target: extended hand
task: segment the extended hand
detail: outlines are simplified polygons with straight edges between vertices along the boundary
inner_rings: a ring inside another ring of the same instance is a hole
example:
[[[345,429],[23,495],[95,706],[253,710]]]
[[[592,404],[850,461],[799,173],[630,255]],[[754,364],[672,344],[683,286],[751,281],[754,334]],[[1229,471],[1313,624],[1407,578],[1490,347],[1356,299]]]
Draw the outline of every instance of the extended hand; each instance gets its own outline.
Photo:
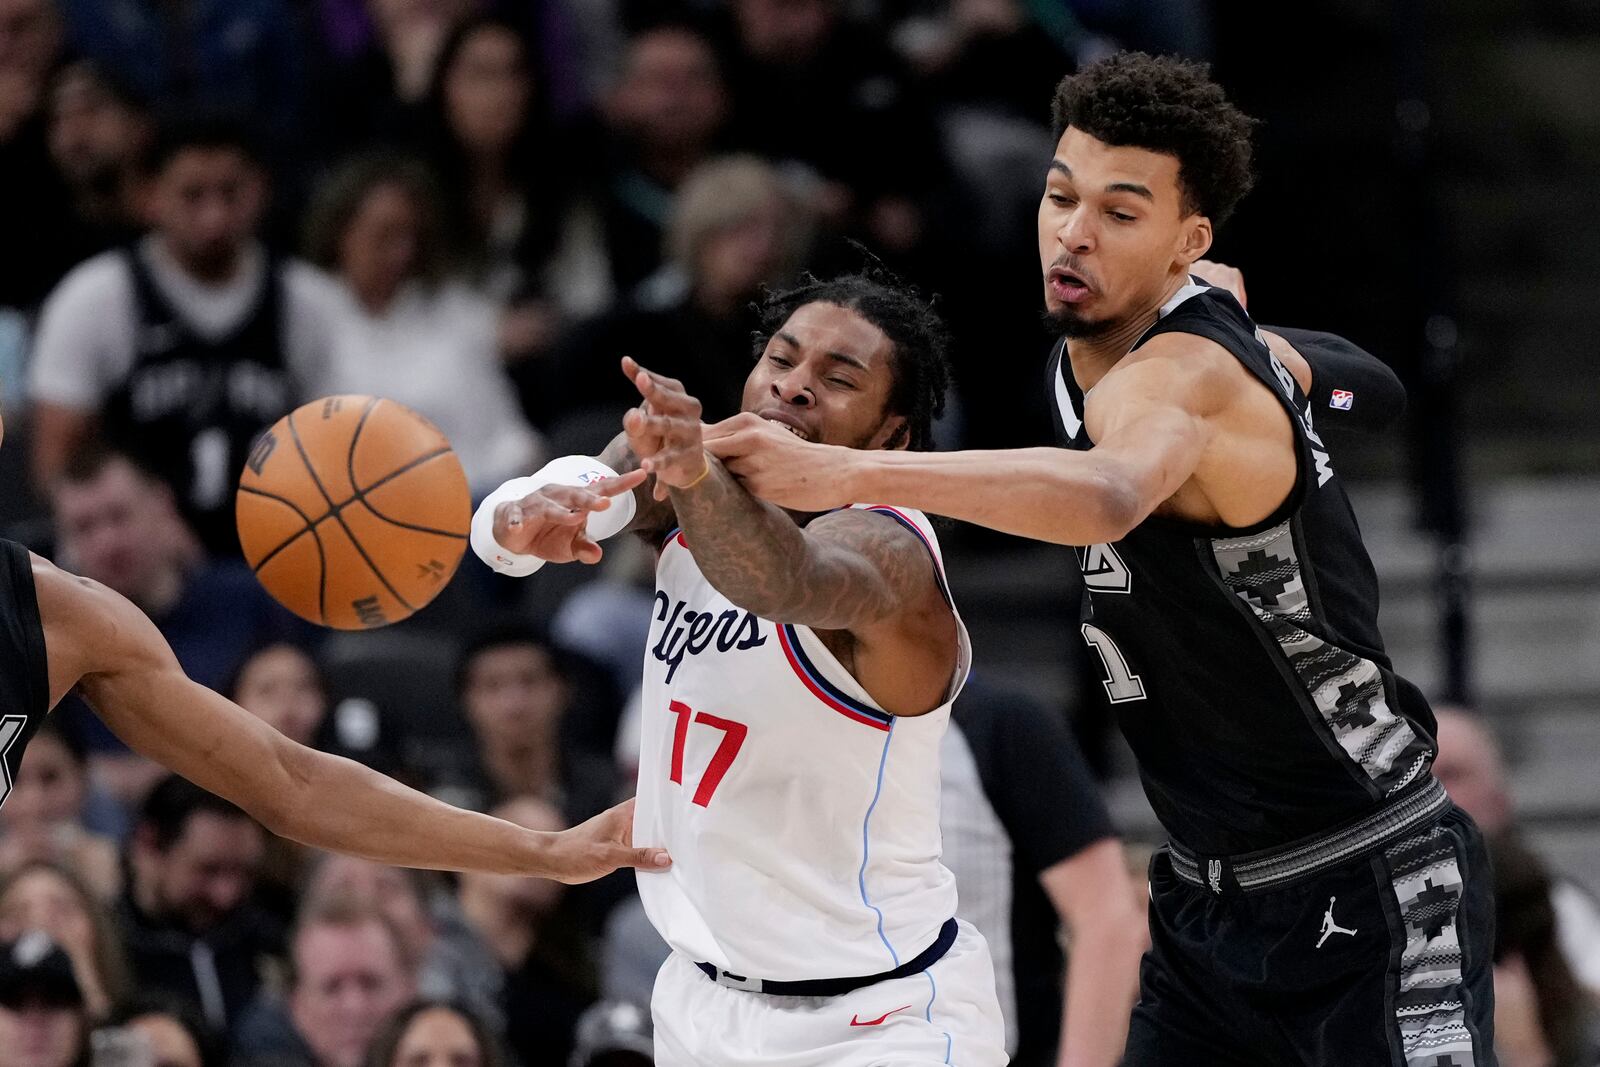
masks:
[[[777,424],[750,413],[742,413],[705,429],[705,450],[720,460],[752,495],[794,511],[821,512],[856,503],[851,499],[848,476],[855,453],[851,449],[805,442]]]
[[[669,487],[688,488],[706,476],[710,466],[702,444],[701,403],[686,392],[681,382],[645,370],[631,358],[623,357],[622,371],[634,384],[643,398],[642,406],[629,410],[622,422],[630,447],[641,462],[641,469],[655,476],[654,498],[666,500]]]
[[[553,845],[539,874],[569,884],[577,884],[594,880],[622,867],[635,867],[659,872],[670,866],[668,854],[662,848],[634,848],[632,842],[632,830],[635,801],[630,799],[575,827],[554,835]]]
[[[614,497],[633,490],[645,480],[645,472],[636,470],[615,478],[607,478],[585,487],[549,485],[516,501],[501,504],[494,510],[493,539],[510,552],[535,555],[550,562],[569,562],[598,563],[602,556],[602,548],[586,534],[586,524],[590,513],[609,509]]]
[[[1247,308],[1247,294],[1242,271],[1225,263],[1203,259],[1193,262],[1188,273],[1198,276],[1211,285],[1225,289],[1232,293],[1242,308]]]

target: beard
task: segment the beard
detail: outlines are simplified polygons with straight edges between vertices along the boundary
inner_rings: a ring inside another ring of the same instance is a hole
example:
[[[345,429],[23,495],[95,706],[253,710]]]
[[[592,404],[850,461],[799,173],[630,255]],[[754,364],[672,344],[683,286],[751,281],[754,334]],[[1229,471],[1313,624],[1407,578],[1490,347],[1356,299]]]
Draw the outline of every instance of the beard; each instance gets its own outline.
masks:
[[[1046,308],[1041,313],[1041,324],[1051,337],[1065,337],[1076,340],[1097,338],[1111,332],[1117,324],[1109,319],[1092,320],[1085,317],[1069,304],[1055,309]]]

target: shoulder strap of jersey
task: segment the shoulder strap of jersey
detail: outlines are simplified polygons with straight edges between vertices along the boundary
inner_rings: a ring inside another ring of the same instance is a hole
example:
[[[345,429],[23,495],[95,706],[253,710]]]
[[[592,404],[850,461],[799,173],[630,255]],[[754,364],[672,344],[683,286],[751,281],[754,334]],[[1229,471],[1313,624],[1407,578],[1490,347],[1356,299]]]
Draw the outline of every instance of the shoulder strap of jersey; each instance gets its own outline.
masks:
[[[1162,310],[1160,319],[1134,344],[1136,349],[1162,333],[1184,333],[1211,340],[1230,353],[1279,400],[1288,414],[1296,446],[1297,472],[1295,484],[1285,501],[1274,513],[1251,529],[1264,529],[1276,525],[1298,510],[1310,490],[1326,484],[1333,476],[1330,459],[1322,442],[1313,428],[1310,403],[1287,368],[1273,355],[1250,318],[1230,293],[1218,288],[1191,284]]]

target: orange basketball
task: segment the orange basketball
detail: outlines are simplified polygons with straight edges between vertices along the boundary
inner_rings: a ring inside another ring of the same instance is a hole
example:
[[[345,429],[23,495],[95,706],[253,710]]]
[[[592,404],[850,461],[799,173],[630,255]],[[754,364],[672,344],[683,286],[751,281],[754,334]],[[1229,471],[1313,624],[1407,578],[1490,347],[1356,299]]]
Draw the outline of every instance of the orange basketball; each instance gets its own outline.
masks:
[[[306,403],[277,423],[254,444],[240,481],[235,515],[244,556],[265,588],[286,607],[309,621],[341,629],[374,628],[404,619],[430,602],[454,574],[467,544],[471,518],[470,492],[463,470],[444,435],[423,416],[391,400],[347,394]]]

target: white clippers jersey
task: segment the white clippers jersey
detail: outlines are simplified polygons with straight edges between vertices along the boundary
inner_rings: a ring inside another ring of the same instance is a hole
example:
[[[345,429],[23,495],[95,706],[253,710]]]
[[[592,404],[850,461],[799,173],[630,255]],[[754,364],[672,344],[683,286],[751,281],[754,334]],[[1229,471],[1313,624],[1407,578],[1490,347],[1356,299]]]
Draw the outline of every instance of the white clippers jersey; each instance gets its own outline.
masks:
[[[745,977],[784,981],[861,976],[889,971],[929,948],[957,907],[954,878],[940,862],[940,746],[953,701],[970,669],[970,644],[958,614],[959,657],[944,705],[921,717],[896,718],[883,711],[807,627],[775,624],[736,607],[704,578],[681,534],[674,532],[663,549],[643,678],[640,757],[634,843],[668,848],[674,863],[665,873],[640,872],[637,880],[647,914],[668,944],[688,958]],[[917,511],[872,506],[920,535],[934,558],[938,581],[948,597],[937,540],[928,519]]]

